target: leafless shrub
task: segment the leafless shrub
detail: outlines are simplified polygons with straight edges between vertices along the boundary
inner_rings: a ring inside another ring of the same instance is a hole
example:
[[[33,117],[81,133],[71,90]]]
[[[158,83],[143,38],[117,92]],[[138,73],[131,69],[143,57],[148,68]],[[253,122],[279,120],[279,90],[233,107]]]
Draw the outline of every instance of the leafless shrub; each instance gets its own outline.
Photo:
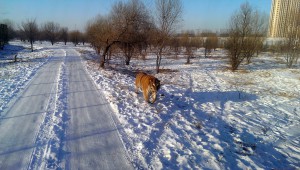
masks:
[[[149,14],[144,5],[141,1],[137,0],[130,0],[132,1],[124,2],[120,1],[114,5],[111,11],[108,16],[104,17],[98,17],[98,19],[90,23],[87,28],[87,36],[90,43],[96,48],[98,53],[102,50],[101,60],[100,63],[100,67],[104,67],[104,62],[105,64],[107,58],[107,54],[112,53],[111,49],[116,48],[120,49],[123,53],[125,57],[125,64],[129,65],[131,58],[139,53],[144,54],[149,43],[149,33],[153,26],[154,27]]]
[[[266,23],[265,18],[261,16],[258,11],[254,11],[252,7],[248,3],[242,4],[240,10],[231,17],[229,29],[229,37],[226,43],[226,47],[228,51],[228,55],[230,62],[232,71],[236,70],[239,66],[244,60],[246,58],[249,63],[254,53],[258,51],[260,46],[261,46],[262,38],[266,30]]]
[[[21,27],[21,33],[23,36],[25,38],[30,42],[31,46],[31,50],[33,53],[33,44],[36,40],[39,32],[38,26],[35,19],[31,19],[33,20],[27,20],[26,22],[22,22]]]
[[[197,49],[203,46],[203,37],[199,36],[194,36],[196,37],[191,37],[191,42],[192,48],[193,46],[196,50]]]
[[[68,41],[69,36],[68,35],[68,28],[66,27],[64,27],[60,29],[60,35],[59,39],[65,43],[65,46]]]
[[[172,37],[169,42],[169,47],[170,45],[171,49],[174,53],[174,58],[177,59],[178,59],[178,55],[179,55],[181,50],[180,49],[181,46],[180,37],[175,36],[177,37]]]
[[[293,67],[292,66],[298,62],[298,60],[300,53],[300,38],[299,40],[300,34],[300,11],[298,10],[294,10],[296,11],[291,11],[291,17],[287,18],[287,27],[288,27],[286,35],[280,46],[280,52],[283,53],[286,61],[286,66],[289,68]]]
[[[42,32],[43,36],[46,40],[50,41],[52,45],[57,41],[58,41],[59,37],[59,35],[60,27],[58,23],[50,22],[45,23],[42,27]]]
[[[191,40],[191,36],[190,38],[188,33],[184,33],[181,39],[182,48],[183,47],[185,48],[185,52],[186,58],[187,59],[186,64],[190,64],[190,60],[192,56],[193,58],[194,52],[193,54],[193,49],[191,48],[193,48]]]
[[[8,19],[3,19],[5,20],[0,21],[1,24],[7,25],[7,39],[10,40],[14,38],[16,38],[17,34],[16,35],[15,25],[13,21]]]
[[[209,33],[206,33],[206,36],[203,45],[205,49],[205,56],[206,58],[208,53],[209,55],[213,49],[214,51],[218,46],[218,38],[216,34],[217,33],[212,33],[213,32]]]
[[[86,32],[88,41],[89,41],[94,48],[95,48],[97,53],[100,54],[101,50],[110,40],[109,40],[114,38],[114,35],[112,29],[109,29],[113,26],[109,17],[98,16],[94,21],[92,21],[88,24]]]
[[[144,5],[141,1],[133,0],[128,3],[124,4],[125,3],[120,3],[114,7],[112,16],[113,22],[120,33],[119,41],[118,45],[124,54],[125,58],[125,65],[129,65],[131,59],[134,53],[140,53],[147,48],[148,40],[149,29],[151,29],[152,25],[149,14]]]
[[[73,30],[75,31],[71,31],[69,34],[70,39],[72,43],[76,46],[77,46],[80,41],[80,39],[81,33],[77,30]]]
[[[182,12],[182,5],[180,0],[156,0],[156,26],[157,30],[153,31],[153,35],[152,42],[155,47],[156,59],[156,72],[159,73],[160,66],[164,51],[165,50],[166,50],[168,40],[174,35],[174,32],[176,27],[180,20]]]

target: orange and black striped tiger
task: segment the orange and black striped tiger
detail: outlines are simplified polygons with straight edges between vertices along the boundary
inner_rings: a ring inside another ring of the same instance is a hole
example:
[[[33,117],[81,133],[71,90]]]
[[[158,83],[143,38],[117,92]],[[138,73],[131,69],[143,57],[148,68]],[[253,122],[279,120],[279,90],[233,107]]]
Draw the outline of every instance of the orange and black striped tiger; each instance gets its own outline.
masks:
[[[137,94],[139,89],[141,89],[143,92],[143,94],[145,101],[149,102],[153,104],[155,102],[156,98],[157,91],[159,90],[160,86],[160,82],[158,79],[151,75],[149,75],[143,72],[141,72],[136,75],[136,79],[135,83],[136,87],[136,92]]]

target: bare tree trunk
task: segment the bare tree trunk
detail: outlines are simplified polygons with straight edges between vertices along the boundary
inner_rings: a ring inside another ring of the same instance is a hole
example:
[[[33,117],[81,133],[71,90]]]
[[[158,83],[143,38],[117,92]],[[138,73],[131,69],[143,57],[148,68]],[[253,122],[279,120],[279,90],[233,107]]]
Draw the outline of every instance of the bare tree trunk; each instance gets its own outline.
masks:
[[[100,64],[99,69],[102,68],[104,68],[104,66],[106,58],[107,51],[109,50],[110,46],[107,46],[104,51],[103,50],[102,56],[100,60]]]
[[[190,55],[188,55],[187,58],[187,63],[185,64],[190,64]]]
[[[128,65],[130,64],[130,61],[132,57],[134,50],[133,44],[132,46],[130,43],[126,43],[125,52],[125,64]]]
[[[16,54],[14,58],[14,62],[17,62],[17,55],[19,54]]]
[[[33,42],[34,41],[30,40],[31,46],[31,52],[33,52]]]
[[[160,47],[159,52],[157,55],[156,64],[156,72],[159,73],[160,69],[160,67],[162,56],[163,47]]]
[[[102,68],[104,68],[104,65],[106,60],[106,56],[112,45],[114,45],[116,43],[120,43],[120,41],[114,41],[112,42],[106,46],[103,52],[100,60],[100,64],[99,69]]]

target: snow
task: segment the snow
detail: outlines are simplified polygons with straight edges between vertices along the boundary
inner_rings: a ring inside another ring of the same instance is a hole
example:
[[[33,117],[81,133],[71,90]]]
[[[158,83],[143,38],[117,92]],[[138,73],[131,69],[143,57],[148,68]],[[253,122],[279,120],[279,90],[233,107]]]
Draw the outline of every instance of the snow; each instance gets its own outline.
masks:
[[[155,74],[155,56],[150,54],[146,60],[132,59],[130,66],[124,66],[121,58],[114,58],[106,69],[98,69],[97,56],[91,48],[80,49],[83,57],[87,59],[85,63],[87,70],[91,75],[100,90],[101,88],[110,102],[123,129],[121,133],[127,149],[136,168],[165,169],[260,169],[294,169],[300,167],[300,134],[299,130],[300,124],[300,75],[299,66],[293,69],[286,69],[283,59],[271,53],[265,52],[256,57],[250,65],[242,65],[238,72],[231,72],[228,68],[226,57],[226,51],[219,49],[213,52],[211,56],[207,58],[203,57],[203,49],[196,50],[196,57],[192,59],[192,64],[187,65],[184,57],[164,59],[162,63],[163,73]],[[145,71],[154,75],[163,83],[158,95],[158,100],[152,105],[145,102],[141,93],[136,95],[134,86],[135,74],[139,71]]]
[[[5,120],[3,112],[27,86],[39,70],[47,63],[57,59],[55,56],[66,56],[66,49],[75,49],[80,52],[86,69],[98,89],[102,91],[113,109],[112,115],[131,161],[136,169],[296,169],[300,167],[300,74],[299,63],[296,68],[286,69],[283,58],[273,53],[265,52],[254,58],[250,65],[242,65],[239,71],[233,72],[229,71],[225,50],[218,49],[208,58],[203,57],[203,49],[197,49],[195,57],[191,59],[192,64],[185,64],[186,59],[182,56],[162,60],[163,73],[155,74],[155,57],[152,53],[147,56],[145,61],[133,58],[129,66],[125,66],[121,57],[113,57],[106,69],[99,69],[98,57],[93,49],[87,45],[75,47],[71,46],[63,47],[61,43],[52,46],[46,42],[35,44],[35,52],[30,52],[29,45],[18,41],[14,41],[0,53],[0,85],[0,123]],[[60,148],[69,119],[65,117],[68,107],[67,65],[62,61],[58,61],[56,93],[49,96],[48,108],[37,135],[37,142],[42,144],[34,150],[29,169],[40,167],[47,169],[63,167],[60,156]],[[142,93],[136,94],[134,85],[135,75],[138,71],[145,71],[154,75],[161,80],[162,86],[158,93],[157,101],[153,104],[146,103],[142,97]],[[15,63],[11,60],[16,53],[22,60]]]
[[[84,68],[79,53],[75,50],[73,46],[64,46],[59,43],[51,46],[47,43],[43,42],[43,44],[36,44],[36,53],[31,53],[32,58],[26,59],[29,62],[38,62],[34,59],[46,50],[51,50],[51,56],[41,58],[43,66],[34,68],[36,69],[32,76],[26,78],[27,82],[19,93],[10,92],[10,96],[15,96],[11,100],[1,99],[8,103],[0,113],[0,169],[111,169],[119,169],[123,168],[128,169],[132,168],[128,155],[118,133],[118,128],[112,119],[112,112],[109,103],[104,99],[103,95],[94,85]],[[31,70],[27,65],[22,65],[23,59],[20,65]],[[11,52],[4,50],[5,55]],[[6,55],[3,59],[8,60]]]
[[[60,52],[56,52],[52,55],[56,56],[48,60],[55,60],[55,58],[59,56],[62,58],[55,63],[59,66],[56,74],[54,71],[55,70],[52,66],[52,70],[57,77],[54,81],[56,85],[51,90],[51,94],[48,101],[47,112],[44,117],[43,121],[40,126],[40,129],[37,135],[36,142],[37,140],[37,146],[34,150],[32,155],[31,162],[29,169],[35,169],[39,168],[44,169],[56,169],[61,168],[61,160],[62,142],[64,141],[67,118],[67,103],[66,99],[67,95],[67,80],[65,64],[61,61],[66,57],[66,52],[63,50],[57,50]],[[57,93],[54,92],[57,91]]]
[[[22,45],[21,41],[10,42],[10,45],[5,46],[4,50],[0,52],[0,67],[1,71],[0,76],[1,76],[0,83],[1,84],[0,89],[0,110],[5,109],[8,102],[20,92],[25,87],[28,82],[35,74],[38,69],[47,61],[47,57],[51,55],[52,51],[39,46],[35,46],[36,49],[38,49],[38,52],[32,52],[32,54],[28,48],[26,48],[29,44]],[[17,58],[22,61],[14,63],[13,61],[15,54],[17,54]]]

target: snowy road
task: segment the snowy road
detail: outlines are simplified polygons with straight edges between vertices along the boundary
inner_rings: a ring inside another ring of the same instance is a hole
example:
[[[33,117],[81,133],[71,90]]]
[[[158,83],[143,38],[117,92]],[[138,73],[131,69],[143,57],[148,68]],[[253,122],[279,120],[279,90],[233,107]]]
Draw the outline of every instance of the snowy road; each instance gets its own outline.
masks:
[[[112,117],[112,112],[109,104],[105,99],[100,91],[96,88],[83,66],[79,54],[73,49],[54,49],[54,54],[43,67],[39,70],[20,95],[11,100],[6,109],[0,114],[0,169],[45,169],[49,168],[76,169],[131,169],[131,165]]]

